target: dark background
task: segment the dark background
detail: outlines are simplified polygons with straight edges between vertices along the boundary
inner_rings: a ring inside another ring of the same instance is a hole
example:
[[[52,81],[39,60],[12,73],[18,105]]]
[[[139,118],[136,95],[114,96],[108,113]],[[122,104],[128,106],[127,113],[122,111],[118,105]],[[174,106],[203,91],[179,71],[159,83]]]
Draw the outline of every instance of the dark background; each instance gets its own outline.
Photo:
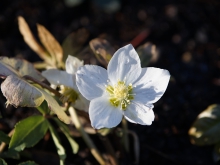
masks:
[[[81,28],[86,28],[89,32],[89,38],[86,44],[92,39],[102,35],[108,36],[109,41],[116,49],[129,43],[143,31],[147,29],[149,33],[139,45],[149,41],[156,45],[160,53],[159,59],[155,62],[148,65],[169,70],[172,76],[171,80],[165,93],[161,100],[156,103],[154,110],[156,118],[151,126],[145,126],[129,124],[129,128],[138,134],[140,142],[140,164],[181,165],[211,165],[218,164],[213,162],[213,146],[198,147],[191,144],[188,134],[188,130],[199,113],[205,109],[211,104],[220,103],[220,11],[220,5],[218,0],[156,0],[152,1],[144,0],[124,0],[118,1],[120,6],[118,10],[109,12],[97,1],[90,1],[86,0],[78,6],[71,7],[66,5],[63,0],[10,0],[6,1],[0,0],[0,56],[17,57],[21,57],[26,59],[31,62],[41,60],[25,43],[18,29],[17,18],[20,15],[24,17],[35,35],[37,34],[36,29],[36,22],[44,25],[54,36],[61,43],[68,34]],[[16,120],[26,117],[30,112],[21,108],[17,109],[10,108],[5,110],[5,99],[1,94],[0,101],[0,107],[6,114],[6,118],[12,118],[13,115],[17,116]],[[71,160],[71,154],[68,161],[78,164],[83,164],[83,159]],[[9,129],[13,128],[13,124],[9,125],[5,124],[3,128],[7,127]],[[94,164],[93,158],[89,157],[88,160]],[[122,164],[133,164],[127,162],[122,160]],[[0,119],[2,124],[4,119]]]

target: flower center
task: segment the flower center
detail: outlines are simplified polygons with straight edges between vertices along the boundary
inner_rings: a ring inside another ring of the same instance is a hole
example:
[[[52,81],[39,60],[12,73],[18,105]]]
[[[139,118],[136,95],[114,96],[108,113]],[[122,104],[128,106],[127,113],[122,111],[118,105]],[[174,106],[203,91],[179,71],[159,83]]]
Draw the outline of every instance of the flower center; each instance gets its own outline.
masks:
[[[73,89],[68,87],[64,87],[63,85],[63,89],[62,87],[60,92],[62,95],[60,99],[62,102],[73,102],[74,103],[78,98],[78,93]]]
[[[106,90],[109,94],[110,98],[109,100],[111,104],[112,105],[116,107],[120,106],[122,110],[125,110],[128,105],[130,104],[130,100],[132,100],[134,99],[134,95],[132,91],[133,87],[132,88],[132,84],[129,84],[127,87],[124,81],[119,81],[113,86],[110,85],[106,86]]]

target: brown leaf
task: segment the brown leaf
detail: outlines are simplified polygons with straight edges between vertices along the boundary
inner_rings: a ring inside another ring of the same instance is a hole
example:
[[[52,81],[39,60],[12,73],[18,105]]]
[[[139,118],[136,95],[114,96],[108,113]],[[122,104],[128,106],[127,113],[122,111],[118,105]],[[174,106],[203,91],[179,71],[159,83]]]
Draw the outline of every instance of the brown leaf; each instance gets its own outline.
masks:
[[[51,33],[43,26],[39,24],[37,24],[38,33],[40,40],[51,56],[57,63],[58,61],[58,66],[59,64],[60,63],[61,63],[63,56],[63,50],[61,46]]]
[[[156,62],[158,59],[158,55],[159,55],[155,45],[149,42],[146,43],[142,45],[137,48],[137,52],[139,56],[141,61],[141,65],[142,67],[146,67],[150,62]]]
[[[83,46],[87,40],[89,36],[89,32],[85,29],[80,29],[76,32],[74,32],[68,35],[63,42],[62,45],[64,53],[63,61],[64,59],[64,62],[67,58],[69,54],[70,55],[77,56],[77,55],[80,51],[81,49],[82,51]]]
[[[110,61],[111,58],[115,51],[115,50],[110,44],[107,40],[98,38],[94,38],[96,39],[91,40],[89,44],[90,44],[90,47],[96,56],[96,57],[100,63],[104,65],[105,66],[107,66],[109,61]]]
[[[0,61],[0,75],[6,77],[10,75],[19,75],[19,73],[14,69],[10,66]]]
[[[7,100],[7,104],[11,104],[15,106],[16,107],[20,106],[25,107],[37,107],[41,105],[41,104],[44,100],[44,95],[35,87],[17,76],[11,75],[9,75],[1,85],[1,89],[3,94],[6,98]]]
[[[23,59],[10,58],[2,56],[1,58],[0,56],[0,62],[4,63],[4,64],[8,65],[13,68],[13,69],[14,70],[10,69],[11,71],[15,70],[20,74],[18,75],[22,76],[28,75],[40,81],[46,80],[45,79],[41,74],[40,72],[36,70],[32,64],[27,61]],[[7,76],[10,75],[9,73]]]
[[[23,17],[19,16],[18,19],[18,23],[20,32],[22,35],[24,39],[24,40],[29,47],[39,55],[39,57],[46,61],[48,60],[48,55],[44,48],[37,42],[30,29],[28,25]]]

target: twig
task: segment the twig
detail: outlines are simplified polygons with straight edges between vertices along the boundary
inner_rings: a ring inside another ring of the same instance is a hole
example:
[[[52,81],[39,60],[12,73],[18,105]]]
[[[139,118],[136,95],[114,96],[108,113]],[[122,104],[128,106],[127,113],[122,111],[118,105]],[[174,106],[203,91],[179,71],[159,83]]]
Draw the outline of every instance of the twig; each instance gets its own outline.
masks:
[[[70,108],[69,106],[69,111],[72,121],[75,125],[75,126],[78,130],[81,133],[82,137],[90,149],[90,150],[92,154],[101,165],[105,165],[106,164],[104,160],[100,154],[98,150],[94,144],[93,142],[88,135],[84,130],[80,122],[77,114],[75,109],[71,106]]]
[[[46,84],[40,81],[35,79],[36,78],[34,78],[30,76],[26,75],[22,77],[24,78],[31,81],[36,83],[43,87],[43,88],[47,89],[53,93],[58,97],[60,98],[61,96],[61,94],[56,90],[52,88]]]
[[[137,135],[134,131],[128,130],[128,132],[131,136],[132,135],[134,142],[133,141],[134,149],[135,163],[137,165],[139,165],[139,161],[140,149],[140,145],[139,140]]]
[[[0,153],[2,153],[7,144],[3,142],[2,142],[0,146]],[[8,134],[9,138],[10,137],[13,135],[14,131],[14,129],[12,129]]]
[[[150,32],[147,28],[146,30],[144,30],[137,35],[130,43],[135,47],[139,45],[143,40],[147,38]]]
[[[128,133],[127,122],[125,118],[123,118],[122,121],[123,137],[122,136],[124,144],[125,150],[128,154],[129,152],[129,144]]]
[[[109,158],[112,165],[118,165],[118,162],[116,157],[115,152],[107,136],[100,136],[102,135],[99,136],[102,141],[104,146],[105,146],[106,149],[109,154]]]

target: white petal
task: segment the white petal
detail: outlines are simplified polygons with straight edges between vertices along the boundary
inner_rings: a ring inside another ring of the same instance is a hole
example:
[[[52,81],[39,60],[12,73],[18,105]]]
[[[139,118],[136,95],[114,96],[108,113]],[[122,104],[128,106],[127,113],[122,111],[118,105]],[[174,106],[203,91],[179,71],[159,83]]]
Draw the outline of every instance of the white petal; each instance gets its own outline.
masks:
[[[124,112],[124,115],[127,120],[133,123],[135,123],[143,125],[151,125],[153,120],[154,120],[154,113],[152,109],[152,108],[146,106],[140,103],[135,102],[133,101],[127,108]]]
[[[138,55],[135,50],[131,44],[128,45],[123,47],[116,51],[112,58],[111,59],[108,65],[108,74],[109,78],[113,84],[116,84],[119,80],[122,81],[126,81],[127,84],[132,83],[138,78],[141,73],[141,69],[140,60]]]
[[[114,127],[118,125],[122,119],[122,112],[120,109],[116,108],[110,104],[110,103],[107,96],[104,96],[94,99],[90,102],[89,113],[90,118],[92,127],[97,128],[95,129],[106,128],[110,128]]]
[[[74,108],[85,111],[86,112],[88,112],[89,106],[90,101],[86,99],[80,94],[79,94],[77,99],[74,104],[73,103]]]
[[[133,92],[135,93],[135,98],[134,96],[135,101],[140,102],[141,102],[144,104],[154,103],[160,99],[164,93],[167,87],[170,77],[170,75],[168,71],[163,69],[151,67],[147,67],[149,68],[144,68],[143,67],[142,72],[139,78],[134,84]]]
[[[55,69],[48,69],[50,70],[43,71],[42,74],[51,84],[56,85],[62,85],[75,89],[77,89],[75,82],[75,75],[68,74],[67,72]]]
[[[68,55],[68,57],[65,64],[66,70],[67,73],[71,74],[75,74],[79,67],[80,67],[81,65],[82,67],[84,62],[79,60],[78,58],[74,57],[75,56]]]
[[[98,66],[92,65],[84,65],[78,69],[76,76],[76,81],[78,88],[80,92],[87,100],[91,100],[97,97],[98,97],[102,96],[105,91],[105,86],[107,83],[107,79],[108,79],[107,75],[107,71],[103,68]]]

